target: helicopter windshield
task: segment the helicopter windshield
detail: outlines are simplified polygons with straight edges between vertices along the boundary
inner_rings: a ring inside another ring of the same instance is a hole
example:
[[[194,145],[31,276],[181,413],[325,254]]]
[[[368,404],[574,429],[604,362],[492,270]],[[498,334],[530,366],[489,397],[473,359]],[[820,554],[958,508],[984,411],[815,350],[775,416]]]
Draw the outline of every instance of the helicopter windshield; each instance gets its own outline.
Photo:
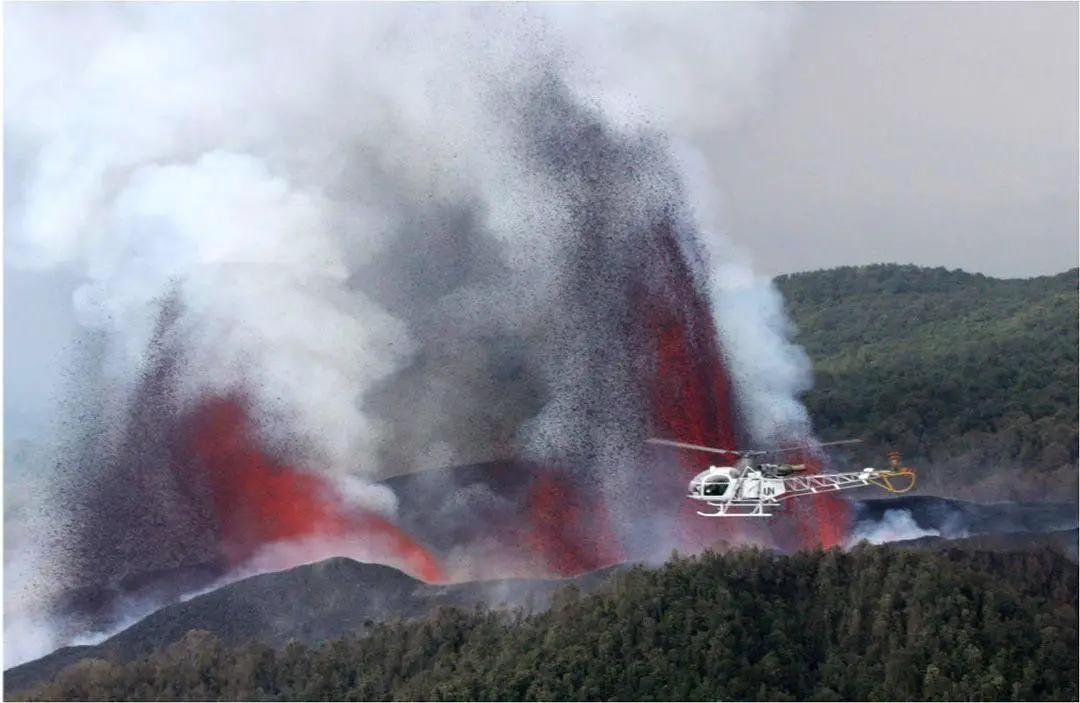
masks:
[[[718,497],[723,496],[726,492],[730,482],[728,478],[724,476],[716,476],[704,480],[702,487],[702,495],[710,497]]]

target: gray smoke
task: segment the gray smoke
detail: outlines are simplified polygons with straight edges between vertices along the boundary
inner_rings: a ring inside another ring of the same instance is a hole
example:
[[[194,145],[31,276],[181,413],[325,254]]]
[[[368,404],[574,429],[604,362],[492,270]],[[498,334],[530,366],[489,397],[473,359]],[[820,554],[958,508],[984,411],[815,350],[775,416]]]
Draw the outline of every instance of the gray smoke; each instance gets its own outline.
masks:
[[[846,540],[846,546],[850,547],[865,541],[871,544],[880,544],[891,542],[909,540],[927,536],[938,536],[942,533],[936,528],[922,528],[915,521],[910,511],[901,509],[885,511],[880,520],[873,522],[863,522],[858,524]]]
[[[29,276],[72,272],[77,282],[62,310],[35,298],[20,301],[44,323],[75,317],[79,347],[46,378],[75,373],[59,407],[72,442],[89,433],[106,453],[147,364],[163,301],[174,295],[183,305],[173,334],[186,359],[179,406],[245,384],[268,438],[304,448],[305,468],[363,481],[396,473],[517,453],[633,457],[626,444],[640,435],[643,411],[618,393],[637,362],[632,349],[603,341],[626,338],[628,321],[598,302],[626,283],[620,272],[639,232],[679,205],[688,226],[714,202],[703,163],[690,172],[696,141],[729,127],[762,99],[763,79],[781,53],[793,10],[777,4],[491,5],[335,4],[16,5],[4,10],[7,18],[5,136],[5,266]],[[805,386],[805,362],[789,346],[780,307],[769,285],[753,277],[719,228],[706,223],[707,268],[729,267],[713,294],[718,323],[754,439],[765,439],[807,424],[796,394]],[[580,377],[599,362],[611,370],[602,383]],[[62,556],[50,551],[34,559],[37,574]],[[8,413],[19,413],[21,398],[7,397]],[[50,506],[56,524],[63,524],[64,507]],[[571,234],[589,230],[588,245]]]
[[[607,120],[625,134],[653,126],[691,136],[721,128],[759,97],[760,75],[790,19],[787,9],[762,7],[544,6],[331,6],[17,7],[11,17],[8,133],[25,156],[15,179],[22,189],[8,220],[12,264],[33,269],[72,266],[85,275],[73,301],[81,324],[114,338],[108,366],[130,381],[140,371],[163,293],[177,285],[186,309],[193,395],[225,388],[241,375],[258,377],[263,408],[282,403],[296,413],[294,427],[315,435],[321,451],[312,463],[364,474],[413,467],[356,467],[356,457],[374,457],[388,426],[400,427],[403,413],[416,420],[408,464],[445,461],[486,442],[455,430],[486,421],[497,425],[483,434],[497,450],[511,441],[499,427],[516,398],[489,404],[481,387],[460,410],[466,422],[439,419],[440,390],[514,374],[522,343],[506,336],[538,335],[566,321],[543,319],[547,301],[558,291],[549,266],[561,255],[559,230],[584,226],[592,202],[573,202],[576,189],[607,190],[608,207],[629,222],[670,201],[677,174],[668,166],[671,183],[645,183],[658,173],[642,160],[624,177],[630,155],[572,158],[595,169],[614,169],[599,186],[559,171],[578,144],[558,144],[564,119]],[[408,378],[424,377],[433,393],[408,392]],[[356,399],[375,387],[370,414],[358,411]],[[566,105],[549,109],[546,99],[556,94]],[[632,244],[612,240],[609,256]],[[537,396],[526,377],[519,394]],[[400,384],[408,399],[389,402]]]

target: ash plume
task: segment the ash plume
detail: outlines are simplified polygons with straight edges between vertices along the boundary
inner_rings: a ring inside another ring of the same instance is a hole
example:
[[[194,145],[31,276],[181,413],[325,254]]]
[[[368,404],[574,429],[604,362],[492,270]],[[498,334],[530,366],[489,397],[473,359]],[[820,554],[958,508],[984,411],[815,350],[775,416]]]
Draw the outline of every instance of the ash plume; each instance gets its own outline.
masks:
[[[811,421],[799,397],[812,386],[812,363],[802,347],[789,343],[796,330],[784,311],[783,297],[769,279],[755,273],[745,255],[725,234],[722,215],[718,208],[707,164],[701,154],[685,142],[679,142],[673,151],[688,193],[688,202],[700,238],[704,241],[705,265],[708,270],[709,294],[718,323],[718,332],[731,373],[733,386],[743,408],[746,439],[755,446],[768,447],[787,441],[812,438]]]
[[[604,497],[621,546],[649,539],[659,515],[633,522],[648,507],[641,440],[657,428],[654,378],[665,373],[650,356],[660,300],[697,311],[678,318],[687,349],[707,352],[717,331],[739,404],[739,431],[760,442],[810,432],[798,395],[806,383],[806,361],[789,345],[781,305],[768,283],[755,277],[709,212],[715,200],[696,143],[735,122],[761,99],[763,78],[782,52],[792,10],[778,5],[371,5],[22,5],[4,9],[9,23],[5,174],[16,184],[5,207],[6,264],[28,272],[76,271],[81,283],[70,293],[82,347],[58,373],[73,374],[72,387],[58,406],[66,421],[63,445],[54,451],[49,510],[65,537],[34,563],[59,573],[49,590],[95,601],[148,574],[193,569],[221,577],[223,546],[245,526],[222,518],[222,487],[191,468],[226,460],[184,446],[211,400],[230,432],[256,436],[264,479],[296,468],[289,490],[316,490],[305,474],[359,500],[376,521],[394,518],[396,502],[374,480],[440,466],[516,456],[573,466],[570,484]],[[710,410],[709,422],[735,432],[726,411]],[[549,502],[571,490],[560,480],[545,488]],[[62,630],[106,628],[90,618]]]

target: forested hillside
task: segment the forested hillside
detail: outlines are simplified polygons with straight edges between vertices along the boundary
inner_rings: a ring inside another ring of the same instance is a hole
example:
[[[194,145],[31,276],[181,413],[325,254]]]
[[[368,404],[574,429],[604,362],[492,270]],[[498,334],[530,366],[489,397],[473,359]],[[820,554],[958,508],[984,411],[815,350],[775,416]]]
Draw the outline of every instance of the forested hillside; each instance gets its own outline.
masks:
[[[1000,499],[1024,485],[1038,492],[1064,488],[1075,493],[1078,438],[1078,270],[1033,279],[997,279],[965,272],[892,265],[841,268],[780,277],[776,280],[798,329],[796,341],[804,347],[815,365],[815,388],[804,398],[821,437],[861,436],[869,442],[859,459],[877,459],[886,448],[898,448],[912,461],[933,465],[934,473],[923,476],[931,486],[958,488],[978,484]]]
[[[564,591],[549,611],[539,614],[441,609],[424,622],[378,624],[364,636],[332,640],[312,649],[293,643],[280,652],[264,645],[227,649],[209,631],[191,631],[180,643],[128,665],[88,659],[70,668],[54,683],[7,698],[21,700],[772,700],[1076,700],[1078,695],[1077,572],[1073,564],[1049,550],[1001,553],[955,549],[942,553],[890,545],[781,556],[753,549],[672,561],[658,571],[637,568],[616,576],[603,592],[589,597]]]

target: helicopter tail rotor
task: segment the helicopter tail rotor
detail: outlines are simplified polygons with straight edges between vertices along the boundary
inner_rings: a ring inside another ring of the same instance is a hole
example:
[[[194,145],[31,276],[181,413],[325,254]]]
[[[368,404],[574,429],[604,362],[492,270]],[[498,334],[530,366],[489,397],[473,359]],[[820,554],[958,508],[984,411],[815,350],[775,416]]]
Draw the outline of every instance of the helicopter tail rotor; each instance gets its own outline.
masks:
[[[914,468],[901,466],[901,454],[896,451],[888,452],[889,466],[871,483],[893,494],[900,494],[908,492],[916,485],[916,472]],[[900,488],[893,484],[893,480],[898,478],[908,482]]]

